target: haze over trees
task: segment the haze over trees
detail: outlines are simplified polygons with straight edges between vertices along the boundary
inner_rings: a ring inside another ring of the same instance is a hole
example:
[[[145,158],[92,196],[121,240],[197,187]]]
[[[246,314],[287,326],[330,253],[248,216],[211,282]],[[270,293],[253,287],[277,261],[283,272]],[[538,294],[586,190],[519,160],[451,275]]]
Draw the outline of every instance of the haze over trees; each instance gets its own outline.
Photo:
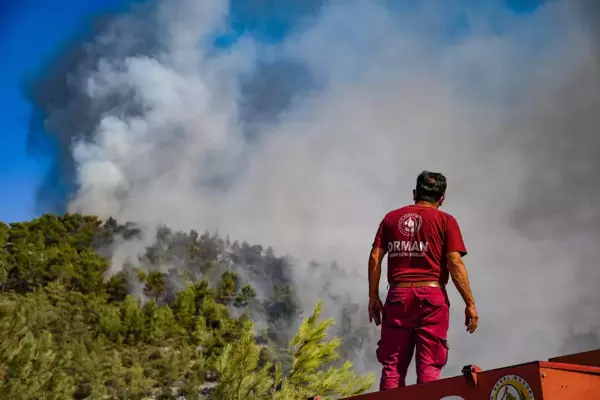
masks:
[[[341,338],[330,336],[333,319],[320,319],[324,304],[317,300],[312,315],[301,317],[301,310],[290,276],[289,263],[283,258],[276,257],[271,249],[230,241],[216,235],[174,232],[164,228],[157,232],[156,243],[148,248],[135,260],[127,260],[118,272],[111,273],[110,257],[118,244],[140,236],[140,231],[132,224],[121,225],[114,220],[102,221],[96,217],[73,214],[58,216],[48,214],[32,221],[0,225],[0,399],[107,399],[303,399],[315,395],[336,398],[364,392],[372,387],[374,376],[357,376],[351,363],[340,357],[353,329],[348,326]],[[295,332],[292,326],[300,318],[303,322]],[[263,287],[253,287],[250,282],[264,282]]]

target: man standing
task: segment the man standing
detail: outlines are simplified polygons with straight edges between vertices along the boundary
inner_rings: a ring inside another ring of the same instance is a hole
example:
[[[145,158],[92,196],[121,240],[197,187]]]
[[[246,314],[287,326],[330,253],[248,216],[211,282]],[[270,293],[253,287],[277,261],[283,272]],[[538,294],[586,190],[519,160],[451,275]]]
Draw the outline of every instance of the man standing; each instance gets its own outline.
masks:
[[[468,332],[473,334],[478,324],[478,317],[466,270],[462,259],[467,253],[456,218],[438,209],[444,201],[447,184],[443,174],[424,171],[418,176],[413,196],[415,203],[389,212],[380,223],[369,258],[369,320],[381,326],[381,335],[376,354],[383,367],[379,390],[389,390],[405,386],[406,374],[414,352],[418,384],[440,379],[442,368],[446,365],[448,354],[447,334],[449,326],[449,302],[445,286],[450,275],[454,284],[465,302],[465,325]],[[389,289],[384,307],[379,297],[379,286],[382,260],[387,252],[388,258],[388,275]]]

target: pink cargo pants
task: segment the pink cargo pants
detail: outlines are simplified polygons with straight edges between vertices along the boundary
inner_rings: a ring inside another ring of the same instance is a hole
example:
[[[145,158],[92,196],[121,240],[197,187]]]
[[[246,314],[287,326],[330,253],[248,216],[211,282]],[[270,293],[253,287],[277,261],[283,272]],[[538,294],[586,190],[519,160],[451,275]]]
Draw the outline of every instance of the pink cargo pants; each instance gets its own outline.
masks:
[[[440,379],[442,368],[446,365],[448,354],[447,334],[449,325],[449,303],[445,291],[440,288],[432,287],[413,287],[409,288],[393,288],[389,291],[384,307],[381,328],[381,336],[376,353],[378,361],[383,365],[380,387],[381,391],[394,389],[405,386],[406,374],[416,348],[415,360],[417,376],[417,383],[423,383]]]

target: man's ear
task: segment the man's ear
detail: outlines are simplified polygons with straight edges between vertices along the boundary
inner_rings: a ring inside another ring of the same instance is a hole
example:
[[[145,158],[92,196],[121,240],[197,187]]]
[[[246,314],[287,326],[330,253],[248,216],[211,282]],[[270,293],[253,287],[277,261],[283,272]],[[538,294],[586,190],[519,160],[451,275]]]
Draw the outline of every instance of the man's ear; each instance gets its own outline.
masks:
[[[439,201],[438,206],[441,206],[443,203],[445,199],[445,195],[442,195]]]

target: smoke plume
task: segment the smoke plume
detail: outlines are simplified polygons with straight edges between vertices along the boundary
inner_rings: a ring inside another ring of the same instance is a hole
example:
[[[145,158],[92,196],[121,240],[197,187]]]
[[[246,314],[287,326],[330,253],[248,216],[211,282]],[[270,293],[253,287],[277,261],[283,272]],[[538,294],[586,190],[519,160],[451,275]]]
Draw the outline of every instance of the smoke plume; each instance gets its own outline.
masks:
[[[598,7],[594,1],[553,1],[519,14],[490,1],[467,7],[461,1],[425,3],[373,0],[283,2],[238,1],[231,8],[226,0],[175,0],[146,4],[121,15],[104,18],[90,33],[67,45],[31,85],[30,96],[37,109],[31,120],[31,145],[49,144],[56,163],[40,190],[40,205],[114,217],[120,221],[135,221],[152,231],[161,223],[177,230],[216,229],[235,238],[273,246],[277,252],[295,256],[294,275],[307,310],[322,293],[323,280],[308,266],[310,261],[336,262],[346,273],[328,276],[328,294],[367,304],[366,260],[377,227],[385,212],[410,202],[416,176],[424,169],[445,172],[450,183],[444,208],[459,220],[469,252],[466,260],[482,324],[473,337],[464,332],[462,301],[453,287],[449,363],[444,375],[458,374],[462,365],[475,363],[487,369],[537,359],[597,345],[600,271],[596,245],[600,237],[600,215],[596,206],[600,162],[597,157],[600,92]],[[362,369],[380,370],[372,361],[378,332],[374,327],[359,353],[366,356]],[[363,325],[367,317],[364,307],[350,317]],[[336,301],[328,300],[327,312],[337,317]],[[585,343],[570,340],[577,334],[588,335]]]

